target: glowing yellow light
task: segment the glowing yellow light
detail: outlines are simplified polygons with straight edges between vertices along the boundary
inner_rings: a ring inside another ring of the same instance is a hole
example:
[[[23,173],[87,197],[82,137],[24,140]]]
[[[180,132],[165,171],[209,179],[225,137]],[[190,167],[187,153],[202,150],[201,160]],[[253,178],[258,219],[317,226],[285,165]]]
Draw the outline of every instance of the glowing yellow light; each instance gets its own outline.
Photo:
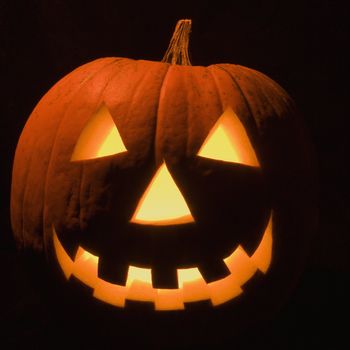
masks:
[[[118,130],[108,109],[104,104],[89,121],[81,133],[70,160],[75,161],[92,159],[117,154],[127,151]]]
[[[130,300],[145,301],[154,301],[157,295],[157,290],[152,287],[152,280],[151,269],[140,268],[133,266],[129,266],[128,274],[126,284],[127,289],[128,287],[128,292],[126,298]]]
[[[146,283],[152,285],[152,278],[151,269],[141,268],[133,266],[129,266],[128,274],[127,279],[126,286],[129,287],[134,281],[138,281]]]
[[[97,276],[98,262],[99,258],[93,255],[87,251],[80,247],[79,248],[75,260],[72,274],[87,285],[94,289],[97,282],[98,277]]]
[[[222,304],[238,296],[243,292],[236,280],[234,275],[230,274],[230,275],[226,277],[208,284],[209,293],[212,304],[215,306]]]
[[[132,300],[153,302],[156,310],[181,310],[185,308],[184,303],[206,300],[210,300],[213,306],[219,305],[233,299],[243,292],[241,287],[251,278],[258,269],[266,273],[271,263],[272,249],[272,213],[261,241],[253,255],[249,257],[242,247],[238,246],[231,255],[224,259],[225,264],[229,267],[230,274],[223,278],[212,282],[206,283],[197,267],[177,270],[178,280],[178,288],[172,289],[158,289],[152,287],[152,270],[133,266],[129,266],[127,280],[125,286],[107,282],[97,276],[99,258],[80,247],[77,252],[73,261],[66,252],[59,240],[53,226],[53,242],[57,259],[67,279],[72,275],[93,289],[93,296],[102,301],[118,307],[125,307],[125,300]]]
[[[225,126],[219,124],[215,126],[210,135],[210,137],[203,145],[201,149],[198,154],[200,156],[220,160],[235,162],[239,162],[239,156],[235,148],[234,148],[227,130],[223,127]]]
[[[203,144],[198,153],[198,156],[213,159],[259,167],[259,163],[254,150],[249,139],[245,129],[238,117],[231,108],[228,107],[213,127]]]
[[[198,268],[190,268],[186,269],[177,269],[178,278],[178,282],[179,288],[183,289],[183,298],[185,302],[190,302],[200,300],[205,300],[210,298],[209,293],[208,287],[200,272]]]
[[[224,259],[224,261],[233,276],[234,276],[236,284],[239,286],[241,286],[253,276],[257,269],[255,265],[251,262],[249,257],[241,246],[237,246],[239,247],[228,257]]]
[[[59,240],[57,236],[57,234],[53,226],[53,242],[56,254],[57,259],[66,278],[69,279],[71,275],[73,270],[74,262],[69,256],[66,252]]]
[[[183,288],[185,282],[186,283],[193,282],[197,280],[201,280],[203,278],[198,268],[189,268],[185,269],[178,269],[177,272],[178,278],[178,282],[179,288]]]
[[[266,273],[271,263],[272,255],[272,217],[271,215],[266,229],[262,239],[258,247],[254,253],[250,258],[252,262],[261,272]]]
[[[125,302],[126,296],[128,291],[126,287],[110,283],[103,280],[99,278],[94,289],[93,296],[98,299],[105,302],[118,307],[125,307]]]
[[[157,289],[157,296],[155,300],[155,309],[160,311],[173,310],[182,310],[184,309],[183,290],[181,289]]]
[[[193,218],[186,202],[166,166],[165,161],[157,171],[148,187],[142,197],[130,222],[141,224],[164,225],[184,224],[185,223],[194,222]]]

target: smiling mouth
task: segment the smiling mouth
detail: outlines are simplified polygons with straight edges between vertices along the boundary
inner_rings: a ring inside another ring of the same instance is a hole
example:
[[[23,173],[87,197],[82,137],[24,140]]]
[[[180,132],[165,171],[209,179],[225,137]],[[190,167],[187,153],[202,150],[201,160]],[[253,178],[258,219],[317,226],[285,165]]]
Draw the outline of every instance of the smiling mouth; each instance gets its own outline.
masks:
[[[152,283],[152,269],[143,268],[129,265],[126,285],[121,285],[108,282],[98,276],[98,267],[99,257],[79,247],[73,261],[59,240],[54,227],[53,228],[53,242],[58,262],[66,278],[73,276],[86,285],[93,289],[93,296],[102,301],[120,308],[125,307],[126,300],[134,301],[153,302],[155,310],[184,310],[187,303],[210,300],[212,305],[216,306],[225,303],[243,293],[242,286],[259,270],[265,274],[268,270],[271,262],[272,244],[272,214],[271,214],[263,236],[255,252],[250,257],[240,245],[230,255],[223,259],[230,273],[225,277],[209,283],[205,281],[197,267],[182,269],[177,269],[178,288],[173,289],[153,288]]]

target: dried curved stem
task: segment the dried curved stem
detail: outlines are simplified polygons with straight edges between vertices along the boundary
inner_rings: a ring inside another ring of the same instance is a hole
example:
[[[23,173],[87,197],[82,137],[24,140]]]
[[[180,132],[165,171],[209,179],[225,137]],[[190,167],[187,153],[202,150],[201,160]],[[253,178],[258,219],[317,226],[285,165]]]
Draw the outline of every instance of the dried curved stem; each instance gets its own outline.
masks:
[[[191,27],[192,21],[189,19],[182,19],[177,22],[175,29],[168,48],[162,60],[164,62],[173,64],[186,65],[191,65],[191,64],[188,52],[189,39],[189,35],[191,31]]]

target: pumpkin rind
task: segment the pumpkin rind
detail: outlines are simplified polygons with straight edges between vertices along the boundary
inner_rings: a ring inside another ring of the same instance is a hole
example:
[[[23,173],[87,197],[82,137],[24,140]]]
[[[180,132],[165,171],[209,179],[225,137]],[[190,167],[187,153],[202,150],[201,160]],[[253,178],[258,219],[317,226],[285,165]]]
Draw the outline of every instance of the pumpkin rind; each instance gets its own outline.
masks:
[[[271,190],[271,200],[274,213],[273,233],[277,252],[273,262],[274,276],[286,284],[295,277],[308,234],[314,226],[313,179],[312,157],[309,142],[293,102],[281,87],[263,74],[245,67],[229,64],[218,64],[207,67],[197,66],[178,66],[165,63],[119,58],[103,58],[85,65],[72,72],[51,88],[38,104],[29,119],[21,135],[16,152],[13,171],[11,206],[12,225],[16,240],[21,247],[45,252],[51,259],[54,255],[52,238],[53,224],[68,242],[73,233],[83,231],[94,217],[111,210],[116,196],[128,199],[115,215],[125,216],[134,210],[133,206],[160,164],[165,160],[170,166],[194,158],[214,124],[227,107],[232,108],[241,120],[247,131]],[[119,131],[128,153],[76,163],[70,161],[75,145],[84,126],[102,104],[106,105]],[[134,187],[127,186],[120,179],[129,181]]]
[[[145,157],[154,147],[155,163],[159,164],[165,156],[170,162],[196,154],[211,127],[226,106],[232,106],[252,135],[262,138],[270,120],[281,119],[293,123],[294,106],[287,94],[275,83],[260,73],[243,67],[229,64],[212,65],[208,67],[176,66],[163,63],[111,58],[103,58],[95,61],[81,67],[69,74],[53,87],[42,99],[32,113],[24,129],[17,147],[13,173],[12,198],[11,202],[12,224],[16,239],[21,246],[43,249],[43,211],[45,216],[50,215],[50,203],[54,202],[55,194],[65,192],[66,196],[64,207],[68,221],[75,221],[79,198],[78,192],[79,184],[72,185],[69,179],[77,177],[77,173],[83,171],[76,168],[74,177],[66,168],[59,169],[60,166],[68,165],[74,144],[83,126],[103,101],[107,104],[128,148],[133,155],[129,162],[134,163]],[[84,174],[84,181],[89,182],[89,175]],[[54,183],[49,182],[54,174],[56,178]],[[256,148],[258,156],[261,142]],[[44,219],[51,225],[52,219]],[[46,227],[44,232],[50,232],[50,228]],[[73,187],[66,189],[66,184]]]

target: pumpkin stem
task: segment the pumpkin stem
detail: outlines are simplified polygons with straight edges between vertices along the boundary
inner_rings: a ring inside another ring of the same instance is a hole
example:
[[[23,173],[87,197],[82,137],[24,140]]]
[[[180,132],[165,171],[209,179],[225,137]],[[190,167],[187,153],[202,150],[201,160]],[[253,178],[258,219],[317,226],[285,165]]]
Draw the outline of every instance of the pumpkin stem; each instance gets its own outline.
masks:
[[[180,19],[177,23],[169,45],[167,50],[162,60],[164,62],[173,64],[186,65],[191,65],[191,64],[188,52],[189,39],[189,35],[191,31],[191,27],[192,21],[189,19]]]

